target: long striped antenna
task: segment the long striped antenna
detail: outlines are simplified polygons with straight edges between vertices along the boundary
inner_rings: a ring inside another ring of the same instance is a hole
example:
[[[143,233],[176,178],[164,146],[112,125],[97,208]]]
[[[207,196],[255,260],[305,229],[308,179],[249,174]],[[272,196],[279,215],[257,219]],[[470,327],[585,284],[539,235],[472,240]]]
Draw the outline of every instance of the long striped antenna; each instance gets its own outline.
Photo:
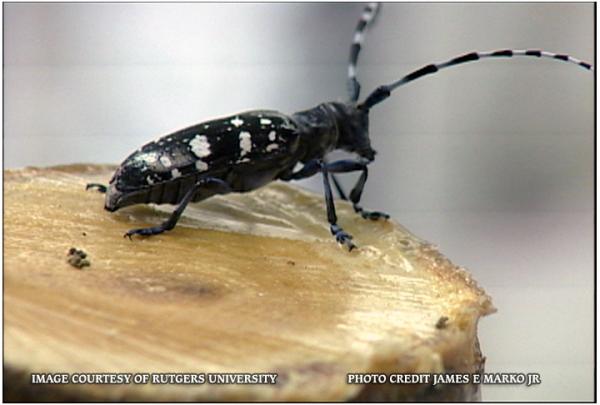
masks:
[[[360,85],[356,78],[357,63],[359,54],[364,40],[366,31],[372,24],[375,20],[381,7],[379,3],[369,3],[365,8],[355,30],[352,44],[350,50],[350,56],[349,60],[347,85],[350,101],[355,103],[358,99],[360,94]]]
[[[427,65],[415,71],[388,85],[380,86],[373,91],[359,107],[367,110],[389,97],[392,91],[401,86],[427,75],[435,73],[442,69],[461,64],[488,58],[492,58],[522,56],[542,58],[549,58],[574,64],[591,71],[593,70],[593,65],[564,54],[559,54],[538,50],[498,50],[487,52],[473,52],[462,55],[441,63]]]

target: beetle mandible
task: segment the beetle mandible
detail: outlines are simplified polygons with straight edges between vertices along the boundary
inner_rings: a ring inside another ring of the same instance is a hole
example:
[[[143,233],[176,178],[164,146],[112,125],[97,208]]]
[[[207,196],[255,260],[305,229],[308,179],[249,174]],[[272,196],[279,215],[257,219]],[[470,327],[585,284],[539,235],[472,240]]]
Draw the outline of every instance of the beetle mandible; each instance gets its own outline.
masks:
[[[351,202],[356,213],[369,220],[389,219],[384,212],[364,210],[359,203],[368,175],[368,165],[374,160],[376,152],[371,146],[369,135],[369,110],[390,96],[395,89],[417,79],[449,67],[480,60],[521,56],[553,59],[571,63],[592,71],[592,65],[567,55],[538,50],[499,50],[487,52],[470,52],[443,62],[429,64],[406,75],[393,83],[377,87],[363,102],[359,102],[360,86],[356,76],[357,61],[367,30],[373,23],[381,7],[376,2],[366,6],[356,27],[350,51],[347,83],[349,98],[347,102],[326,102],[307,110],[288,115],[276,111],[260,110],[250,111],[198,124],[175,132],[145,145],[127,157],[117,170],[107,186],[90,182],[86,188],[94,187],[106,193],[105,209],[111,212],[130,205],[154,203],[178,205],[166,222],[157,226],[130,230],[123,236],[142,235],[149,236],[173,229],[188,203],[201,201],[217,194],[252,191],[274,180],[290,181],[303,179],[320,173],[323,180],[327,217],[332,234],[338,242],[351,250],[356,247],[351,236],[338,225],[330,179],[341,198]],[[349,194],[344,191],[334,174],[361,171],[359,179]],[[327,162],[327,153],[340,149],[355,154],[356,158]]]

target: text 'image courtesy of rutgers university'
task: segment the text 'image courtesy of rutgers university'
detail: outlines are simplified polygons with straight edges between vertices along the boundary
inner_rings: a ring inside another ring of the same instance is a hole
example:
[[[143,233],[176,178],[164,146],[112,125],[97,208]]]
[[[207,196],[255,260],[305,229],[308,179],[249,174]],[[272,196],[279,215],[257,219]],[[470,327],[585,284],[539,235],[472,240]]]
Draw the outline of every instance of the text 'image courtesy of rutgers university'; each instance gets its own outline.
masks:
[[[194,125],[162,137],[145,145],[127,157],[114,174],[108,186],[93,183],[86,186],[106,193],[105,209],[111,212],[133,204],[171,204],[178,205],[166,222],[158,226],[130,230],[124,235],[130,238],[134,235],[151,236],[173,229],[188,203],[200,201],[218,194],[252,191],[274,180],[299,180],[318,174],[322,175],[327,216],[331,232],[337,242],[351,250],[356,247],[351,236],[338,224],[331,182],[342,200],[350,200],[356,213],[369,220],[385,220],[390,217],[383,212],[366,210],[359,204],[368,176],[368,165],[375,160],[376,152],[371,146],[369,134],[369,113],[372,108],[386,99],[399,87],[452,66],[489,59],[503,59],[516,57],[547,58],[570,63],[592,72],[592,65],[565,54],[536,49],[515,50],[509,49],[466,53],[442,62],[428,64],[389,84],[377,87],[363,101],[359,101],[361,88],[357,76],[357,62],[367,29],[372,25],[382,7],[376,2],[365,7],[354,32],[347,71],[348,100],[344,102],[325,102],[315,107],[289,115],[275,111],[265,110],[248,111]],[[336,173],[361,172],[357,182],[348,195],[336,178]],[[341,150],[355,154],[357,158],[329,161],[326,155],[335,150]]]

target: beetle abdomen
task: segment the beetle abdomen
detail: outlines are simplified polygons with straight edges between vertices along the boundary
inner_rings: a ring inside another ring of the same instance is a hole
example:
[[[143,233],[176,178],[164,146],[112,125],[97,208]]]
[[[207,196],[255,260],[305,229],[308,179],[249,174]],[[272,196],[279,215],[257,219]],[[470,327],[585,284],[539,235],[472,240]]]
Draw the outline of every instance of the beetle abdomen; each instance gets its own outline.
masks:
[[[178,204],[188,192],[202,176],[200,173],[194,176],[186,176],[171,181],[159,183],[148,187],[140,188],[136,190],[122,191],[118,190],[114,183],[109,185],[106,196],[105,207],[108,211],[113,211],[126,206],[137,204],[146,204],[150,203],[161,204]],[[204,188],[197,191],[192,201],[199,201],[208,198],[216,193],[211,188]]]
[[[276,178],[279,170],[288,170],[286,163],[295,163],[295,154],[298,149],[299,134],[297,124],[289,117],[279,112],[258,110],[248,112],[195,125],[165,136],[155,141],[148,143],[125,159],[111,180],[107,194],[105,208],[112,211],[125,206],[138,203],[177,204],[200,177],[215,177],[227,181],[227,175],[240,166],[244,166],[244,172],[248,177],[247,181],[240,182],[241,191],[248,191],[265,183],[260,178],[253,182],[251,178],[254,174],[253,168],[262,171],[265,163],[277,161],[283,165],[268,165],[279,169],[271,174],[272,179]],[[195,197],[196,201],[215,194],[199,192]]]

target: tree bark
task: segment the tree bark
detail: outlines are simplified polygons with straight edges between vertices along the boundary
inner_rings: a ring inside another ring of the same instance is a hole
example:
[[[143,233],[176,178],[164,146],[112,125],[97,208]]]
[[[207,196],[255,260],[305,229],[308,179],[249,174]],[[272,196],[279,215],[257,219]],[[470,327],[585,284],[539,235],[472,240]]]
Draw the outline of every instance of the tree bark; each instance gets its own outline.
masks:
[[[478,400],[477,385],[347,384],[347,373],[481,373],[484,366],[477,339],[477,321],[494,310],[489,298],[465,270],[454,265],[429,244],[392,221],[369,222],[356,215],[349,204],[336,200],[340,225],[352,235],[359,248],[349,253],[337,245],[329,233],[323,197],[280,182],[251,193],[221,196],[188,206],[175,230],[151,237],[122,238],[126,230],[159,224],[169,216],[170,206],[134,206],[111,213],[104,210],[104,196],[96,191],[85,191],[86,182],[107,182],[114,167],[77,165],[47,168],[5,171],[4,228],[4,392],[6,401],[323,401]],[[238,384],[31,384],[31,373],[277,373],[277,384]],[[84,251],[90,266],[74,267],[66,254],[73,247]]]

